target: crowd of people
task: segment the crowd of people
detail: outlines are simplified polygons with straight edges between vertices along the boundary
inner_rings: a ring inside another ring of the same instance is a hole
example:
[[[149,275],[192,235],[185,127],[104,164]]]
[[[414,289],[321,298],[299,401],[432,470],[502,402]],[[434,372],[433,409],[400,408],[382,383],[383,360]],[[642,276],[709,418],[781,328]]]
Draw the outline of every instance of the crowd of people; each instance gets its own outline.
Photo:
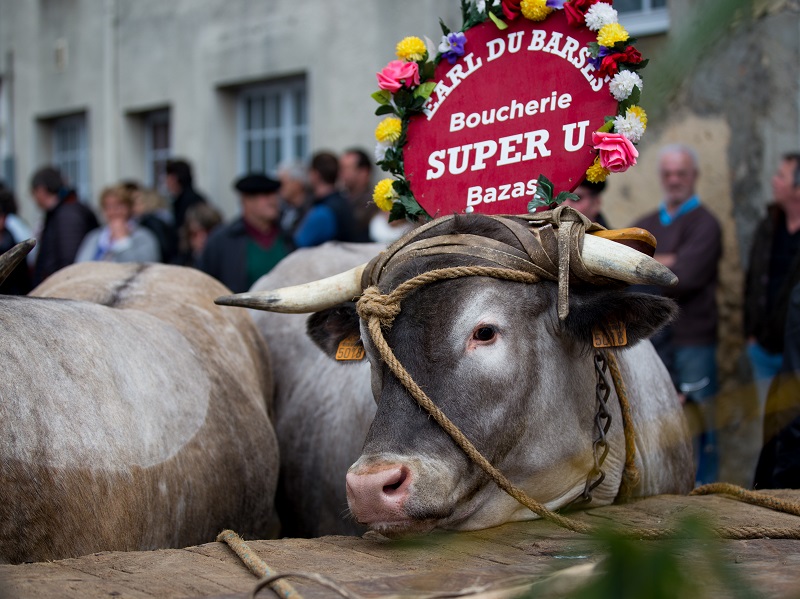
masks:
[[[364,151],[353,148],[339,156],[323,151],[313,155],[307,166],[299,161],[280,164],[276,180],[263,173],[248,173],[238,178],[232,185],[240,200],[240,215],[227,223],[212,202],[195,188],[192,165],[183,158],[167,161],[165,182],[168,198],[129,179],[104,188],[98,196],[100,222],[92,209],[79,200],[75,192],[57,169],[47,166],[36,171],[30,179],[30,195],[41,212],[41,226],[34,232],[17,215],[17,199],[10,190],[0,186],[0,250],[8,250],[16,243],[35,236],[39,240],[27,266],[19,266],[0,287],[2,294],[25,294],[55,271],[75,262],[96,261],[129,262],[161,262],[198,268],[220,280],[235,292],[243,292],[291,251],[335,240],[347,242],[392,241],[407,229],[407,223],[390,224],[372,201],[372,162]]]
[[[392,226],[372,201],[372,162],[363,150],[351,149],[338,156],[326,151],[314,154],[307,165],[295,161],[279,165],[276,180],[263,173],[247,173],[232,183],[240,199],[240,216],[228,222],[205,196],[195,189],[191,165],[186,160],[169,160],[166,169],[167,199],[131,180],[104,188],[99,195],[102,226],[91,209],[81,202],[56,169],[45,166],[30,178],[30,192],[44,219],[35,235],[39,243],[28,264],[21,264],[0,286],[0,294],[24,294],[55,271],[74,262],[106,260],[117,262],[163,262],[199,268],[221,281],[236,293],[245,291],[292,250],[336,240],[347,242],[391,242],[407,230],[408,223]],[[659,245],[654,258],[674,271],[680,281],[676,287],[644,289],[676,300],[680,316],[652,340],[671,375],[681,401],[694,410],[701,425],[695,441],[697,484],[717,481],[719,462],[716,432],[715,398],[719,391],[717,379],[717,315],[716,292],[723,237],[718,219],[704,206],[695,189],[700,173],[698,156],[690,146],[676,144],[662,147],[658,165],[663,199],[656,209],[632,224],[654,233]],[[747,351],[757,389],[759,421],[766,420],[765,443],[755,480],[756,486],[800,486],[800,386],[795,375],[800,363],[800,309],[800,153],[784,155],[772,179],[773,202],[756,230],[746,277],[744,320]],[[15,194],[0,185],[0,253],[35,234],[17,215]],[[604,184],[582,183],[568,203],[595,222],[608,226],[601,211]]]

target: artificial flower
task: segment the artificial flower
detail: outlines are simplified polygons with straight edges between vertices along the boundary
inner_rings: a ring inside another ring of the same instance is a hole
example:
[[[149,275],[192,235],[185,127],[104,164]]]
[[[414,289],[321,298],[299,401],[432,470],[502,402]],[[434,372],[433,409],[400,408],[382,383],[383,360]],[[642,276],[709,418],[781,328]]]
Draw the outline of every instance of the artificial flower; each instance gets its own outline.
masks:
[[[585,15],[589,8],[600,0],[572,0],[564,5],[564,10],[569,24],[573,27],[581,27],[585,25]]]
[[[642,55],[634,47],[629,45],[624,52],[613,52],[604,46],[600,46],[597,58],[591,59],[593,64],[601,77],[616,75],[619,71],[619,64],[638,64],[642,62]]]
[[[546,5],[550,8],[556,10],[563,10],[564,6],[568,0],[547,0]]]
[[[402,123],[401,119],[394,117],[387,117],[379,123],[375,130],[375,136],[378,141],[385,144],[391,144],[397,141],[401,135],[402,127]]]
[[[594,31],[598,31],[606,25],[618,22],[618,13],[611,5],[605,2],[598,2],[589,8],[585,15],[585,23],[588,29]]]
[[[601,46],[612,47],[617,43],[627,41],[629,38],[629,34],[621,24],[617,23],[612,23],[602,27],[599,31],[597,41]]]
[[[476,8],[479,13],[484,14],[486,9],[486,0],[476,0],[475,4]]]
[[[645,131],[645,126],[642,122],[637,114],[627,111],[625,116],[620,115],[614,118],[614,128],[615,132],[623,135],[633,143],[638,143]]]
[[[599,162],[601,167],[611,172],[624,172],[631,166],[635,165],[638,155],[638,151],[630,140],[621,133],[615,133],[593,132],[592,137],[592,141],[594,148],[599,152]]]
[[[519,16],[521,12],[520,5],[522,0],[501,0],[501,6],[503,13],[507,20],[513,21]]]
[[[638,106],[633,106],[628,109],[628,111],[626,112],[635,114],[646,128],[647,123],[648,121],[647,116],[645,111],[642,107]]]
[[[447,59],[450,64],[454,64],[459,57],[464,55],[465,52],[464,47],[467,41],[466,35],[462,32],[452,32],[443,36],[438,48],[439,52],[442,52],[442,57]]]
[[[424,41],[417,37],[409,36],[401,40],[396,47],[396,54],[399,59],[406,61],[419,61],[424,59],[427,50]]]
[[[599,157],[598,157],[586,172],[586,180],[592,183],[599,183],[605,181],[610,172],[600,165]]]
[[[397,195],[393,187],[394,180],[390,178],[385,178],[378,182],[375,187],[373,193],[373,200],[380,210],[390,211],[392,207],[393,202]]]
[[[609,88],[613,96],[616,100],[621,102],[629,97],[633,91],[633,87],[638,87],[641,93],[643,89],[643,83],[641,78],[637,73],[630,71],[620,71],[614,75],[609,84]]]
[[[420,84],[420,78],[417,64],[414,62],[407,62],[400,60],[390,61],[382,71],[377,74],[379,88],[385,90],[395,93],[404,86],[409,88]]]
[[[521,14],[526,18],[533,21],[543,21],[549,14],[553,12],[553,9],[548,7],[546,0],[521,0],[520,5]]]

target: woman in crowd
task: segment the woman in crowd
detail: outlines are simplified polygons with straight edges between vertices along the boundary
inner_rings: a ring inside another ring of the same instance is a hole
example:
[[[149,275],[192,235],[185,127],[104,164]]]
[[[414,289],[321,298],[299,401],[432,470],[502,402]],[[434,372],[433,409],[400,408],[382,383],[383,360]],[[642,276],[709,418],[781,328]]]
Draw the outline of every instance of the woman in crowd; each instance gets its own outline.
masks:
[[[137,225],[133,218],[133,201],[131,193],[122,186],[104,188],[100,195],[100,206],[104,217],[105,225],[89,232],[81,244],[76,257],[76,262],[95,261],[128,262],[158,262],[162,254],[157,240],[151,231]]]

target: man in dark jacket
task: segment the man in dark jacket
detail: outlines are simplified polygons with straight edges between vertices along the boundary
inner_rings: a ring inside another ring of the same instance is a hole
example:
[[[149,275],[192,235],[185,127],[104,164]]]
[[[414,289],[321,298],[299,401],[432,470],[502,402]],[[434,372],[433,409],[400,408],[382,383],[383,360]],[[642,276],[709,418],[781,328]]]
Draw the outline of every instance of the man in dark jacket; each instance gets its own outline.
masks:
[[[716,444],[714,398],[717,392],[717,370],[716,355],[718,314],[716,300],[719,261],[722,253],[721,228],[715,216],[701,204],[695,189],[699,171],[698,162],[694,149],[681,145],[670,145],[661,149],[659,171],[664,198],[658,210],[637,221],[634,226],[649,230],[659,242],[654,258],[672,270],[679,279],[677,286],[660,289],[661,294],[674,298],[680,309],[679,316],[672,326],[669,351],[664,363],[672,362],[671,373],[680,393],[700,412],[704,430],[695,443],[697,466],[697,483],[713,483],[717,478],[718,460]]]
[[[780,370],[783,358],[787,311],[792,290],[800,280],[800,153],[792,153],[784,156],[772,179],[773,204],[769,206],[767,215],[759,224],[755,233],[745,285],[744,325],[750,359],[759,400],[760,416],[763,417],[767,393],[772,379]]]
[[[200,269],[219,280],[235,293],[247,291],[257,279],[271,270],[292,248],[279,227],[280,211],[280,201],[278,195],[280,183],[262,174],[255,173],[244,176],[235,182],[234,186],[241,198],[242,216],[230,223],[216,229],[209,237],[199,261]]]
[[[98,227],[98,221],[92,210],[80,203],[74,190],[67,188],[59,171],[51,167],[45,167],[35,172],[31,179],[31,194],[37,206],[45,212],[44,223],[38,241],[38,252],[34,267],[33,284],[37,285],[56,271],[73,263],[79,247],[85,236],[88,232]]]

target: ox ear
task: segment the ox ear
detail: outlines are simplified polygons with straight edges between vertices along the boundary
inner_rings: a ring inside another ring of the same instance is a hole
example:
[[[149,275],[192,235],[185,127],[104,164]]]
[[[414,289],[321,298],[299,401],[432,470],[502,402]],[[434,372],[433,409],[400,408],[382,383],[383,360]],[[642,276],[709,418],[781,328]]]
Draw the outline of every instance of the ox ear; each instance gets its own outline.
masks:
[[[307,320],[307,334],[316,345],[331,358],[338,360],[337,355],[343,342],[348,343],[348,347],[361,348],[361,351],[352,351],[347,353],[363,356],[363,344],[360,338],[359,318],[356,312],[354,302],[349,302],[314,313]],[[344,361],[356,361],[361,358],[349,358]]]
[[[582,343],[592,344],[594,330],[599,329],[605,332],[611,332],[611,323],[620,323],[625,326],[627,337],[627,345],[631,346],[651,336],[664,326],[674,320],[678,312],[677,304],[671,299],[655,295],[614,290],[591,293],[570,293],[570,312],[563,324],[564,329],[569,336]]]

